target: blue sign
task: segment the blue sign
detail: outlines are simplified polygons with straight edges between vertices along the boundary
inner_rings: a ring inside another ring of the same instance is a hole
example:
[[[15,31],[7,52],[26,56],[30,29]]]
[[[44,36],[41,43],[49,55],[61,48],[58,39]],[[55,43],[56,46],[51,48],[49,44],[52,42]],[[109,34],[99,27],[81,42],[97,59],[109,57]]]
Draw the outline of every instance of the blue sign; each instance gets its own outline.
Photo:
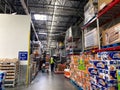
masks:
[[[20,51],[19,54],[19,60],[27,60],[28,58],[28,52],[26,51]]]

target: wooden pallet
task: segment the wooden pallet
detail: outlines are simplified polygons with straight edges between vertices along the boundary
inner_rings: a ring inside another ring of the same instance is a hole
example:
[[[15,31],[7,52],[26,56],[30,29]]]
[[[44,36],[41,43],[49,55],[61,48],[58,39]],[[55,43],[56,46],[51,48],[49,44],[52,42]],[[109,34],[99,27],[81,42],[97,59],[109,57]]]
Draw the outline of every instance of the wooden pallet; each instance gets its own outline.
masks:
[[[0,70],[14,70],[16,68],[14,67],[0,67]]]
[[[6,74],[7,76],[11,75],[15,75],[15,73],[8,73]]]
[[[97,49],[99,47],[97,46],[93,46],[85,48],[85,50]]]
[[[15,75],[11,76],[7,76],[4,78],[9,79],[15,79]]]
[[[7,87],[11,86],[14,87],[16,83],[14,79],[13,81],[11,80],[7,80],[4,82],[4,86]]]

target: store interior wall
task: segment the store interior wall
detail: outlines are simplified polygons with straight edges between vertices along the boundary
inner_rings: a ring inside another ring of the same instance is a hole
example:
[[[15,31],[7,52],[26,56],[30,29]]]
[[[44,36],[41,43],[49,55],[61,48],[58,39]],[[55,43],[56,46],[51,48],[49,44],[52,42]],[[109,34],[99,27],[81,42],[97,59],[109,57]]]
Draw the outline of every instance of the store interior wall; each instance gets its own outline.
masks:
[[[0,17],[0,22],[1,20],[0,25],[0,58],[18,58],[18,52],[21,51],[28,51],[28,35],[30,31],[30,18],[29,16],[19,15],[13,15],[1,14]]]
[[[29,39],[30,29],[30,18],[31,20],[30,16],[24,15],[16,15],[4,14],[0,14],[0,22],[1,20],[0,25],[0,58],[16,58],[20,57],[18,55],[19,51],[27,51],[28,53],[29,47],[29,41],[30,37]],[[19,70],[20,68],[19,73],[20,73],[19,75],[19,79],[18,81],[24,82],[26,81],[26,77],[27,63],[28,60],[22,60],[24,61],[20,61],[20,65],[21,63]]]

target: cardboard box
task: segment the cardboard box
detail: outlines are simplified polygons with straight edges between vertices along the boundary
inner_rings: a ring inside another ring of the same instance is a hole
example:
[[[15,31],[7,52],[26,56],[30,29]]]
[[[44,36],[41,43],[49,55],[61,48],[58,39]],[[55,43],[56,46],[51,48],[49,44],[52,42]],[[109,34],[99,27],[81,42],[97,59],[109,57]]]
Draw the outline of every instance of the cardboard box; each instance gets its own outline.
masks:
[[[101,10],[107,5],[114,0],[98,0],[98,10],[100,11]]]
[[[93,4],[93,1],[91,0],[89,0],[87,4],[85,5],[84,10],[84,14],[85,18],[84,23],[85,24],[91,19],[95,16],[96,10],[96,9]]]
[[[102,44],[103,46],[112,44],[117,43],[119,43],[120,41],[120,23],[118,24],[117,24],[110,28],[105,30],[105,31],[102,32],[102,38],[103,36]]]

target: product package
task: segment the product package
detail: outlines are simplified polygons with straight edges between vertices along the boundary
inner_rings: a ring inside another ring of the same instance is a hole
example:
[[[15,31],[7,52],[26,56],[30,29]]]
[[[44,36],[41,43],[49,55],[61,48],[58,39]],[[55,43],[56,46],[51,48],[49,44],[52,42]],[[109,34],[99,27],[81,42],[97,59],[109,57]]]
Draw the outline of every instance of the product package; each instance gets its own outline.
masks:
[[[111,51],[107,52],[103,52],[97,53],[101,56],[101,60],[120,60],[120,52],[118,51]]]

